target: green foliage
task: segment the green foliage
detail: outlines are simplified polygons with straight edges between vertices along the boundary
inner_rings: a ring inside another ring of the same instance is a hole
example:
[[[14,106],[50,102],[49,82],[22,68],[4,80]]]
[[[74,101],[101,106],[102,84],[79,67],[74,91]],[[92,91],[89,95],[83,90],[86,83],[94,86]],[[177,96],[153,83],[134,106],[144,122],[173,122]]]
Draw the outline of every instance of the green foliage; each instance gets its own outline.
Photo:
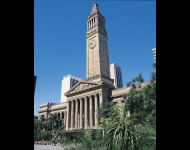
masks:
[[[103,103],[99,110],[99,112],[98,112],[101,117],[103,118],[107,118],[111,116],[112,115],[111,108],[115,105],[111,102],[105,102],[107,103]]]
[[[135,78],[131,80],[133,81],[129,81],[127,84],[127,87],[131,87],[130,86],[134,88],[136,88],[137,85],[140,89],[142,82],[143,84],[144,80],[141,74],[137,75],[139,76],[133,77]]]
[[[42,117],[38,120],[39,119],[34,119],[34,140],[48,140],[55,141],[60,140],[60,139],[64,132],[64,126],[61,119],[59,118],[58,114],[52,114],[54,115],[50,115],[48,119],[46,119]]]
[[[117,103],[117,104],[113,106],[111,110],[112,112],[112,116],[108,118],[104,119],[104,120],[102,123],[105,133],[104,142],[108,150],[123,150],[127,148],[132,150],[136,148],[136,136],[132,133],[134,133],[134,127],[131,119],[129,118],[128,113],[125,108],[125,104],[123,103]]]
[[[70,139],[64,139],[62,142],[63,148],[66,149],[70,148],[74,150],[97,150],[101,148],[102,146],[102,141],[103,137],[102,134],[102,130],[96,129],[86,129],[86,130],[79,132],[74,133],[72,134]]]
[[[103,107],[101,112],[107,112],[100,116],[103,117],[101,124],[104,129],[105,133],[104,142],[108,150],[154,150],[156,143],[156,75],[157,74],[153,73],[150,82],[146,86],[142,86],[144,80],[140,74],[127,84],[131,87],[131,89],[128,94],[126,94],[124,102],[120,102],[115,105],[107,108]],[[106,105],[109,106],[109,104]]]
[[[138,140],[137,143],[138,141],[137,145],[139,150],[156,150],[156,131],[155,127],[148,123],[144,123],[146,124],[141,125],[140,124],[136,130],[137,138]]]
[[[52,138],[51,132],[47,131],[42,131],[44,130],[40,131],[39,135],[37,136],[39,136],[41,140],[48,141],[50,141]]]

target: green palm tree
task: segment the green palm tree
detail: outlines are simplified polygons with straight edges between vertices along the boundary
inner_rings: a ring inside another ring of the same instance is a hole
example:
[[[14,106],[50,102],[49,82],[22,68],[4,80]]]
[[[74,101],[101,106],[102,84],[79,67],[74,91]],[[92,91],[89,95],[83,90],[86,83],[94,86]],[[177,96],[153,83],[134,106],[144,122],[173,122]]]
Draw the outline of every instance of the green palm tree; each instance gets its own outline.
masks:
[[[60,130],[63,130],[63,124],[61,120],[58,115],[59,114],[51,114],[47,121],[47,126],[48,132],[49,130],[52,134],[52,136],[54,140],[58,138],[58,134],[62,131]]]
[[[131,83],[132,88],[126,96],[124,102],[117,103],[114,107],[113,105],[106,114],[110,114],[107,118],[103,118],[101,123],[103,128],[105,132],[104,143],[108,150],[151,150],[155,149],[156,137],[155,135],[156,131],[155,119],[156,117],[156,110],[155,106],[156,98],[156,93],[155,89],[156,87],[155,74],[153,74],[151,78],[150,83],[144,87],[140,87],[144,80],[140,74],[132,80]],[[138,88],[135,86],[138,85]]]
[[[126,111],[125,107],[125,103],[120,102],[118,103],[112,107],[112,116],[103,120],[102,125],[104,129],[105,135],[104,139],[104,143],[106,146],[108,150],[135,150],[137,149],[136,144],[137,140],[137,136],[135,134],[135,129],[133,125],[133,121],[131,117],[128,115],[128,111]]]
[[[144,80],[141,74],[139,74],[139,75],[135,77],[135,81],[137,82],[139,89],[141,86],[141,85],[144,81]]]

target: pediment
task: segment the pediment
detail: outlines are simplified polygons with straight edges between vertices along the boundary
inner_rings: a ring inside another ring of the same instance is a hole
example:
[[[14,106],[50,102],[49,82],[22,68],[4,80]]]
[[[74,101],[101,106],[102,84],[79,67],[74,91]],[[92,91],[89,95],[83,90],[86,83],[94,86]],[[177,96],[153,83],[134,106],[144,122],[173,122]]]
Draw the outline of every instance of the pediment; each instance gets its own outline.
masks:
[[[79,82],[68,91],[65,93],[65,96],[67,96],[71,94],[77,93],[77,92],[81,91],[95,87],[99,86],[101,84],[89,82],[83,81],[81,81]]]

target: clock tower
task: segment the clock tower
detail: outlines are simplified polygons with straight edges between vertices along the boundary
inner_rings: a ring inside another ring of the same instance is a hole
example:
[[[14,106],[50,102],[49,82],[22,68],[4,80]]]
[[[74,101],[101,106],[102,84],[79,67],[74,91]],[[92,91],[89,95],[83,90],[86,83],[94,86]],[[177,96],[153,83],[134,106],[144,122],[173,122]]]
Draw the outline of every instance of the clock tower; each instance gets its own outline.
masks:
[[[105,27],[105,19],[101,14],[99,10],[98,5],[95,1],[94,3],[90,14],[91,15],[87,17],[87,26],[86,45],[86,55],[87,53],[86,62],[86,68],[87,68],[86,72],[86,76],[87,80],[90,80],[95,82],[98,81],[104,81],[109,84],[112,84],[112,79],[111,81],[110,76],[109,61],[108,52],[107,37],[107,33]]]

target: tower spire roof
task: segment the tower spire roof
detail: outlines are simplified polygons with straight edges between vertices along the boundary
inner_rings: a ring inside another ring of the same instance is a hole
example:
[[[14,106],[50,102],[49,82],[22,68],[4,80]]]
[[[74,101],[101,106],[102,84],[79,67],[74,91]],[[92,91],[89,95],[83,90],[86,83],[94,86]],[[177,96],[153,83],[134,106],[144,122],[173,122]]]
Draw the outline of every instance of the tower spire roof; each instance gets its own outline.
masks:
[[[92,8],[90,15],[92,15],[98,12],[99,12],[98,4],[97,4],[96,0],[95,0],[93,5]]]

